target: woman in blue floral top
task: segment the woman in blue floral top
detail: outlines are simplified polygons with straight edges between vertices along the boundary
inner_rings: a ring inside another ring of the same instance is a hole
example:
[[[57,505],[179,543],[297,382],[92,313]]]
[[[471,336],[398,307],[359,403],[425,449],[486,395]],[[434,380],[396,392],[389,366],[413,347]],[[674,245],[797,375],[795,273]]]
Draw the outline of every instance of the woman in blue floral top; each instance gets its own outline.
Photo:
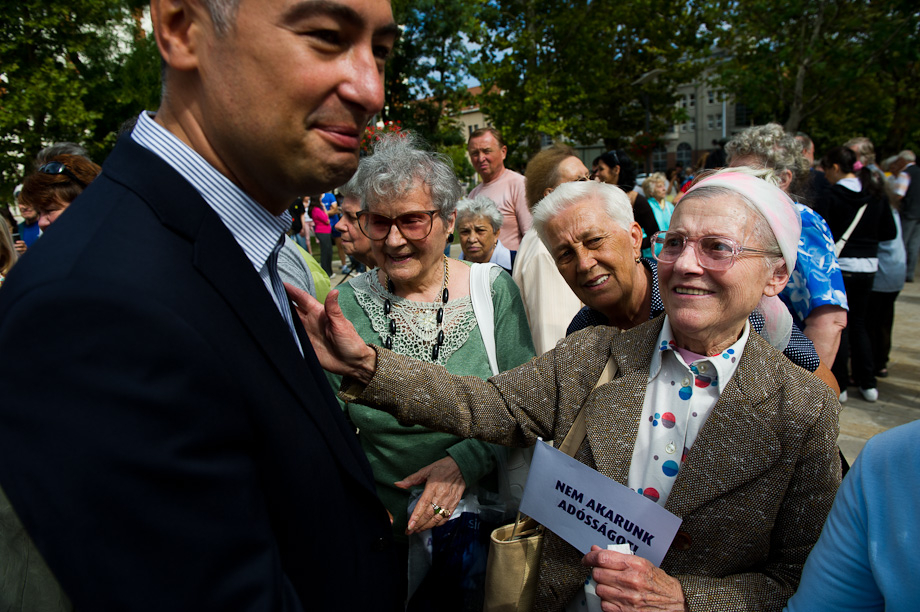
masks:
[[[801,203],[795,202],[802,219],[802,234],[799,242],[797,263],[788,283],[781,296],[793,314],[797,324],[814,344],[816,351],[824,364],[831,368],[836,356],[843,330],[846,326],[848,305],[841,272],[835,255],[833,238],[827,225],[819,215]],[[794,200],[798,199],[792,188],[796,183],[808,178],[810,166],[803,153],[803,146],[779,124],[771,123],[764,125],[751,127],[736,135],[725,147],[730,167],[749,166],[772,169],[778,186]]]
[[[802,219],[802,232],[798,249],[799,260],[790,280],[780,297],[788,304],[798,324],[803,328],[805,320],[816,310],[824,306],[847,308],[847,299],[837,258],[834,253],[834,241],[827,223],[822,217],[806,206],[800,203],[795,203]]]

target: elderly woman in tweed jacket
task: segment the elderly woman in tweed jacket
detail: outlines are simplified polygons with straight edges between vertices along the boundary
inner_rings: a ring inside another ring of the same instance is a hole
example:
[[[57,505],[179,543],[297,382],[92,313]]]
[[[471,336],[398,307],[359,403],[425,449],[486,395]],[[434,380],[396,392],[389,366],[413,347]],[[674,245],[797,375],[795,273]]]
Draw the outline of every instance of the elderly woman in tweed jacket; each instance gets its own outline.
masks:
[[[577,609],[589,572],[598,583],[597,594],[615,610],[780,610],[797,586],[805,559],[819,536],[840,479],[836,444],[839,404],[832,391],[811,374],[792,364],[752,330],[746,318],[758,304],[781,291],[794,264],[800,223],[791,201],[778,189],[743,169],[730,169],[700,180],[677,207],[668,233],[658,236],[659,277],[666,314],[625,332],[607,327],[591,327],[564,338],[553,351],[488,381],[451,376],[446,371],[363,344],[340,315],[333,295],[324,308],[303,293],[294,296],[322,364],[355,380],[342,391],[361,402],[390,411],[402,421],[513,446],[533,445],[537,437],[561,441],[583,405],[588,433],[574,458],[655,501],[683,520],[681,527],[659,569],[641,558],[595,548],[586,556],[550,532],[543,547],[535,611]],[[629,205],[603,185],[571,183],[558,188],[541,206],[568,199],[573,206],[599,197],[610,207]],[[584,235],[568,228],[568,236],[555,236],[553,243],[568,242],[572,257],[590,258],[593,250],[610,249],[628,253],[613,235]],[[609,359],[616,368],[614,380],[591,391]],[[585,227],[597,226],[587,217],[596,206],[584,207]],[[559,231],[550,220],[542,233]]]

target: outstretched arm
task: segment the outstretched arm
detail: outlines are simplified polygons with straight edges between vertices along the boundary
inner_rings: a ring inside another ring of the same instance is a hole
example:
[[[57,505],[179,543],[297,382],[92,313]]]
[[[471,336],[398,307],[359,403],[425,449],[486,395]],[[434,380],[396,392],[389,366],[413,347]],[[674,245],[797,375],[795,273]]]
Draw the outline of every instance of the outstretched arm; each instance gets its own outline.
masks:
[[[376,370],[376,352],[364,342],[353,326],[344,316],[338,303],[338,291],[334,290],[329,293],[323,305],[306,292],[285,282],[285,287],[289,296],[295,304],[298,315],[310,339],[321,366],[330,372],[355,379],[365,384],[369,382]]]

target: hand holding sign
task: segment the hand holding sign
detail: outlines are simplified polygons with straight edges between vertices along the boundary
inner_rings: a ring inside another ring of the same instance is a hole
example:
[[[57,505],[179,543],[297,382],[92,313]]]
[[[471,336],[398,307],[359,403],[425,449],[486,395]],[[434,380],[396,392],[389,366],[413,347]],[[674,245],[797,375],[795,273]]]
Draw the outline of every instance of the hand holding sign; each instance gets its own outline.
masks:
[[[521,505],[521,511],[539,522],[584,553],[588,553],[594,544],[628,544],[635,554],[659,565],[667,552],[682,520],[662,507],[582,463],[542,442],[537,443]]]
[[[583,558],[583,564],[594,567],[592,575],[597,584],[596,593],[604,603],[613,604],[604,607],[605,610],[630,611],[684,612],[686,608],[684,595],[680,583],[647,560],[640,557],[603,549],[593,545],[591,551]]]

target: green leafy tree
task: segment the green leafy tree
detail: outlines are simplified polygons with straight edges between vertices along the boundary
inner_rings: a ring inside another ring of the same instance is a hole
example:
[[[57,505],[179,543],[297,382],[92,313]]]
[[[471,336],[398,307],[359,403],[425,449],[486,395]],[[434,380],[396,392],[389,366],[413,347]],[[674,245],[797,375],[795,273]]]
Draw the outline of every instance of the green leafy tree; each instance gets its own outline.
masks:
[[[681,3],[658,0],[564,0],[492,0],[482,10],[481,61],[477,73],[487,93],[482,102],[485,111],[511,142],[517,143],[518,164],[540,148],[541,136],[586,143],[601,139],[608,148],[622,146],[639,132],[647,132],[651,138],[664,133],[676,115],[674,91],[677,84],[692,81],[702,69],[701,59],[709,48],[705,22],[714,18],[707,2]],[[655,75],[636,85],[642,76]]]
[[[156,52],[141,34],[137,12],[140,1],[79,0],[63,3],[24,0],[9,4],[0,14],[0,198],[7,202],[13,188],[31,168],[32,161],[40,149],[53,142],[66,140],[82,143],[99,162],[114,142],[114,134],[122,121],[152,97],[158,99],[159,85],[152,82],[149,67]]]
[[[788,0],[732,0],[723,4],[724,21],[719,31],[719,44],[727,53],[727,59],[720,67],[717,79],[720,85],[753,110],[758,122],[775,121],[783,123],[788,131],[804,130],[810,133],[819,145],[833,146],[858,133],[868,135],[878,143],[887,142],[890,129],[906,130],[917,123],[906,117],[917,95],[917,8],[915,3],[898,0],[891,2],[867,2],[863,0],[815,0],[805,3]],[[906,133],[892,138],[892,142],[905,141]]]
[[[111,66],[106,79],[100,79],[99,87],[92,89],[86,99],[87,107],[102,110],[102,116],[96,123],[93,140],[88,143],[88,148],[93,157],[103,161],[114,145],[118,135],[128,121],[133,121],[142,110],[158,110],[161,93],[161,60],[154,36],[144,30],[141,24],[141,9],[134,9],[127,32],[130,38],[123,51],[116,55],[117,61]]]
[[[450,155],[455,162],[455,169],[459,175],[464,175],[471,166],[451,151],[464,143],[459,124],[454,118],[470,100],[466,84],[473,58],[469,43],[470,38],[480,27],[476,17],[481,0],[397,0],[392,3],[395,18],[402,28],[402,34],[392,59],[388,64],[386,77],[387,103],[384,113],[384,121],[399,120],[406,128],[419,134],[435,148]]]
[[[887,133],[873,139],[878,148],[888,156],[908,148],[920,153],[920,116],[917,112],[916,102],[920,99],[920,9],[912,2],[898,2],[890,5],[898,35],[890,38],[884,36],[884,32],[876,35],[884,37],[878,44],[884,44],[884,50],[878,64],[880,73],[877,85],[882,97],[890,99],[884,107],[870,110],[870,115],[884,113],[890,120]],[[897,26],[904,22],[903,28]]]

